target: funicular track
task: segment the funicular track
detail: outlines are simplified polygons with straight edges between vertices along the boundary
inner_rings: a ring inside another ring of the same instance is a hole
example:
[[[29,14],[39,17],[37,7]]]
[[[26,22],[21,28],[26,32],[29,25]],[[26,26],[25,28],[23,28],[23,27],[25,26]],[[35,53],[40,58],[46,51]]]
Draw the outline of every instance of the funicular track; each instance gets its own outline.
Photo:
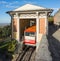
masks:
[[[16,61],[30,61],[30,59],[32,55],[35,50],[35,47],[33,47],[27,46],[21,54],[20,53]]]

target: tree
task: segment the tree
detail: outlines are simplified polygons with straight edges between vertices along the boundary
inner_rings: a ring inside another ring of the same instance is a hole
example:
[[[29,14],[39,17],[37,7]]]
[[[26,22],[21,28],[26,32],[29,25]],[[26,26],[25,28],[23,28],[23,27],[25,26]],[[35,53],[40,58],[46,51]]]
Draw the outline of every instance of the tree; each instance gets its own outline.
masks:
[[[8,25],[4,27],[3,30],[3,36],[5,37],[9,37],[11,34],[11,27]]]
[[[54,19],[53,16],[49,16],[48,19],[49,24],[53,24]]]
[[[0,38],[2,38],[2,28],[0,28]]]
[[[0,38],[5,38],[10,36],[11,34],[11,25],[6,25],[8,26],[4,26],[3,28],[0,28]]]

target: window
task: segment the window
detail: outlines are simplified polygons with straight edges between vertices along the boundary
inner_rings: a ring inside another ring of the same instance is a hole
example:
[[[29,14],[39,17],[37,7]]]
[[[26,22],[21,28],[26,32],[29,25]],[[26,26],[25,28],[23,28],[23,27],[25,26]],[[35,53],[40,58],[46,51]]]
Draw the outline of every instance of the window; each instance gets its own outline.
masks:
[[[35,36],[35,33],[33,32],[27,32],[26,31],[25,36]]]

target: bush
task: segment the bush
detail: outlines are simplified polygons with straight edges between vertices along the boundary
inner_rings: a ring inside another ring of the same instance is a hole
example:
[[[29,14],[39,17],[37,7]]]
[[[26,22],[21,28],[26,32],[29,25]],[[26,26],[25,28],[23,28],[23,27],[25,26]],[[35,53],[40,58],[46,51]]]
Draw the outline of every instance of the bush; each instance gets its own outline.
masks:
[[[16,49],[17,41],[13,39],[14,40],[10,39],[8,41],[8,39],[5,41],[0,42],[0,52],[3,51],[3,52],[14,53],[15,49]]]
[[[48,17],[48,21],[49,25],[52,25],[54,20],[52,15],[51,17],[50,15],[50,17]]]
[[[17,41],[13,39],[12,41],[11,39],[11,43],[10,41],[8,48],[8,52],[13,53],[14,53],[15,49],[16,49]]]

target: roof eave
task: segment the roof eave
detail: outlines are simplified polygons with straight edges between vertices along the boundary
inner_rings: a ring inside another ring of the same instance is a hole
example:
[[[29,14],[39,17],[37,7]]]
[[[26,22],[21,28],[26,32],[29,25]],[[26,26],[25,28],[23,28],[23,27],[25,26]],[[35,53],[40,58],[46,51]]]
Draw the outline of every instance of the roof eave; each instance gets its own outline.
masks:
[[[32,12],[36,11],[43,12],[48,11],[46,12],[52,13],[53,11],[53,9],[40,9],[36,10],[27,10],[15,11],[9,11],[5,12],[9,14],[12,13],[21,12],[19,13],[29,12],[34,11]]]

